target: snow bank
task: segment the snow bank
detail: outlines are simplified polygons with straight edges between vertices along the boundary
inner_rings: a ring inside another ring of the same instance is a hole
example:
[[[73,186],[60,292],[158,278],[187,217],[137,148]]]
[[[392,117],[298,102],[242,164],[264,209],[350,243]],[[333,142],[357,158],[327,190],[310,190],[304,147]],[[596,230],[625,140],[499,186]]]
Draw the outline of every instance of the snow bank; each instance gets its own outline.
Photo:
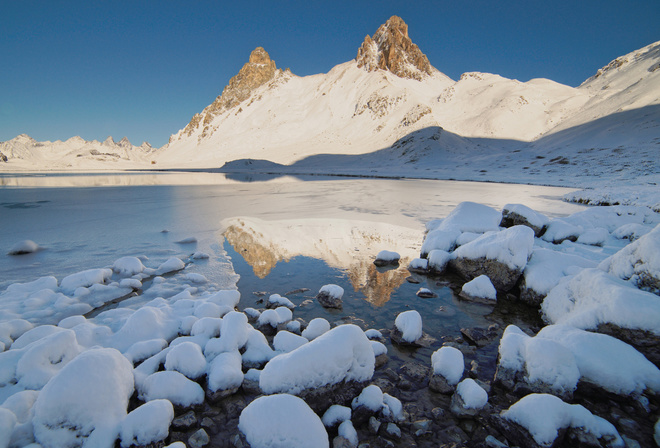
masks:
[[[437,223],[439,224],[433,230],[468,232],[482,233],[493,230],[498,230],[502,217],[500,212],[487,206],[481,204],[470,202],[462,202],[456,206],[452,212],[445,218]]]
[[[413,343],[422,337],[422,319],[420,314],[415,310],[410,310],[398,314],[394,322],[395,327],[402,335],[402,340],[409,343]]]
[[[543,248],[535,247],[527,264],[523,273],[525,287],[532,290],[540,296],[546,296],[550,291],[554,287],[558,284],[561,279],[567,275],[574,274],[582,268],[591,268],[596,267],[596,263],[581,256]]]
[[[258,397],[242,411],[239,420],[239,429],[245,436],[251,447],[256,448],[271,448],[283,446],[294,448],[329,448],[328,435],[321,420],[302,399],[292,395],[282,394]]]
[[[450,385],[456,385],[461,379],[465,368],[463,355],[461,351],[453,347],[445,346],[435,351],[432,355],[431,360],[434,374],[440,375],[444,377]]]
[[[495,301],[497,298],[497,293],[489,278],[485,275],[481,275],[464,284],[461,291],[466,295],[470,297],[486,299]]]
[[[47,383],[39,395],[34,406],[34,434],[37,442],[44,447],[79,446],[87,439],[87,443],[94,446],[111,446],[117,435],[118,425],[126,416],[128,401],[133,393],[134,385],[132,366],[119,352],[113,349],[106,348],[88,350],[75,358]]]
[[[336,327],[304,345],[288,353],[277,356],[266,364],[260,377],[260,386],[264,393],[270,394],[279,392],[298,393],[303,390],[346,381],[367,381],[373,376],[375,364],[375,358],[370,342],[359,327],[349,324]]]
[[[559,435],[559,431],[565,428],[579,428],[593,435],[597,438],[608,436],[613,438],[610,446],[623,447],[624,443],[613,425],[605,420],[590,413],[587,409],[580,405],[571,405],[552,395],[544,394],[531,394],[521,399],[500,415],[504,418],[516,423],[527,429],[537,443],[545,448],[552,445]]]
[[[121,423],[120,428],[121,447],[126,448],[135,445],[146,445],[164,440],[169,434],[169,427],[174,417],[174,412],[172,404],[167,400],[159,399],[145,403],[129,413]]]
[[[638,287],[643,287],[648,288],[657,294],[660,294],[660,224],[653,229],[653,230],[622,249],[618,252],[601,263],[599,268],[621,279],[628,280]]]
[[[519,225],[497,232],[488,232],[473,241],[462,246],[455,250],[453,254],[455,258],[477,259],[482,258],[499,261],[512,269],[522,271],[526,265],[531,254],[534,241],[534,232],[528,227]]]
[[[611,323],[622,328],[645,330],[660,336],[660,303],[656,295],[637,289],[629,284],[598,269],[584,269],[572,278],[566,279],[553,288],[542,303],[541,309],[545,320],[549,323],[567,325],[583,329],[596,329],[599,324]]]

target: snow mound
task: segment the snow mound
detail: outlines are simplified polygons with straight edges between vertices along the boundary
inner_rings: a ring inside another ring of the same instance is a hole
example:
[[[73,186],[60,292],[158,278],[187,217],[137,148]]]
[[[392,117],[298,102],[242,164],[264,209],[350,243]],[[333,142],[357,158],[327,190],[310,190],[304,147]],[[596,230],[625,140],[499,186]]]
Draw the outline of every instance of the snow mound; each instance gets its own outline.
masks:
[[[127,448],[133,445],[143,446],[155,442],[159,442],[165,439],[169,434],[169,427],[174,417],[174,412],[172,404],[167,400],[159,399],[145,403],[129,413],[121,423],[120,428],[120,436],[122,448]]]
[[[597,329],[600,324],[613,324],[621,328],[643,330],[649,331],[656,335],[660,335],[660,303],[656,295],[637,289],[626,282],[610,275],[598,269],[584,269],[572,278],[566,279],[553,288],[542,303],[541,309],[545,320],[549,323],[567,325],[583,329]]]
[[[112,270],[116,273],[122,276],[126,277],[141,273],[144,271],[145,267],[140,259],[136,257],[126,256],[128,257],[123,257],[117,260],[113,263]]]
[[[347,420],[351,420],[351,408],[345,406],[337,405],[331,405],[322,416],[322,421],[325,427],[332,427]]]
[[[462,202],[456,206],[452,212],[445,218],[438,223],[434,230],[466,232],[484,233],[485,232],[499,229],[499,225],[502,219],[502,213],[490,207],[481,204],[470,202]]]
[[[656,294],[660,294],[660,224],[653,229],[653,230],[622,249],[618,252],[602,262],[599,266],[599,268],[621,279],[628,280],[639,288],[647,288]]]
[[[489,278],[485,275],[481,275],[464,284],[461,292],[470,297],[492,300],[496,300],[497,293]]]
[[[375,365],[375,357],[370,342],[359,327],[349,324],[339,326],[325,333],[308,343],[288,353],[277,356],[267,363],[260,376],[260,386],[264,393],[270,394],[279,392],[298,393],[303,390],[338,383],[344,381],[367,381],[373,376]]]
[[[243,383],[244,375],[241,369],[242,359],[239,351],[225,352],[218,355],[210,364],[208,378],[208,387],[211,392],[231,390],[239,387]]]
[[[326,319],[322,318],[315,318],[310,321],[308,325],[302,333],[302,336],[310,341],[322,335],[330,330],[330,323]]]
[[[12,246],[8,252],[8,255],[20,255],[32,253],[37,252],[40,248],[34,241],[30,240],[24,240],[16,243]]]
[[[206,371],[207,363],[205,358],[199,345],[192,342],[183,342],[171,348],[166,356],[165,365],[165,370],[170,370],[177,371],[190,379],[196,379],[202,376]]]
[[[521,399],[500,415],[504,418],[516,423],[527,429],[536,442],[543,447],[552,446],[562,429],[569,428],[579,428],[593,435],[597,438],[608,437],[612,438],[611,446],[623,447],[624,443],[613,425],[600,417],[594,415],[581,405],[571,405],[552,395],[544,394],[531,394]]]
[[[185,407],[189,407],[193,405],[200,404],[204,401],[204,392],[199,384],[190,380],[180,373],[176,371],[161,371],[152,374],[146,377],[139,388],[140,398],[145,401],[150,401],[158,399],[164,399],[169,400],[172,404]]]
[[[321,420],[302,399],[292,395],[282,394],[258,397],[242,411],[239,420],[239,429],[245,436],[251,447],[256,448],[274,448],[278,447],[303,448],[329,448],[328,434]]]
[[[462,378],[464,370],[464,358],[461,351],[453,347],[445,346],[435,351],[432,355],[431,360],[434,374],[440,375],[444,377],[450,385],[456,385]]]
[[[427,233],[421,248],[420,253],[420,258],[427,258],[429,253],[434,250],[441,250],[447,252],[451,252],[455,247],[457,238],[461,235],[460,231],[454,229],[446,231],[446,230],[435,229]]]
[[[91,446],[111,446],[115,439],[118,425],[126,416],[129,399],[133,393],[134,385],[132,366],[117,350],[106,348],[89,350],[81,354],[69,363],[54,377],[46,385],[39,394],[34,406],[34,433],[36,441],[46,448],[67,446],[78,447],[85,443]]]
[[[413,343],[422,337],[422,319],[420,314],[415,310],[410,310],[398,314],[395,320],[394,326],[402,335],[402,340],[409,343]]]
[[[471,378],[467,378],[459,383],[455,392],[461,397],[464,407],[470,409],[482,409],[486,404],[488,400],[488,393]]]
[[[60,289],[65,293],[70,294],[80,287],[90,287],[96,284],[102,284],[110,279],[112,273],[112,269],[92,269],[76,273],[63,278],[60,283]]]
[[[456,249],[453,253],[455,258],[460,258],[475,259],[484,258],[490,260],[497,260],[512,269],[522,271],[525,267],[529,258],[531,255],[534,242],[534,232],[528,227],[519,225],[500,231],[488,232],[476,239]]]

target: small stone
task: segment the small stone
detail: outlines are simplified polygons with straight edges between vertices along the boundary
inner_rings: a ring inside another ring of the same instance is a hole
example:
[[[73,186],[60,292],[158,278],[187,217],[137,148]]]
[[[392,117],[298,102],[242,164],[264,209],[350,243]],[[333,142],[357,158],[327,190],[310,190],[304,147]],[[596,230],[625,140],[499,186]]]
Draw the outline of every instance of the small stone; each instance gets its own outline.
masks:
[[[446,414],[445,410],[439,407],[436,407],[431,410],[432,417],[436,420],[443,420],[446,416]]]
[[[401,431],[399,427],[396,424],[392,423],[388,423],[385,428],[385,435],[390,438],[394,439],[398,439],[397,440],[401,438]]]
[[[381,426],[381,422],[373,416],[369,418],[368,427],[370,433],[376,435],[378,432]]]
[[[217,427],[215,423],[212,419],[208,417],[204,417],[201,422],[201,426],[206,429],[213,433],[214,432],[216,431]]]
[[[501,442],[493,436],[492,435],[488,435],[485,440],[486,445],[490,448],[508,448],[508,445],[505,444]]]
[[[210,438],[204,429],[200,428],[200,429],[191,435],[188,440],[188,444],[189,448],[201,448],[205,446],[210,442]]]
[[[173,419],[172,426],[176,429],[189,429],[197,425],[197,418],[193,410],[186,413]]]
[[[316,296],[317,301],[325,308],[341,309],[343,305],[342,297],[344,292],[343,288],[342,288],[337,285],[324,285]]]
[[[423,420],[418,420],[414,422],[413,422],[412,426],[413,432],[416,437],[422,436],[422,435],[427,433],[430,432],[432,422],[430,421],[432,420],[425,419],[421,419]]]
[[[342,436],[338,436],[333,439],[333,440],[332,444],[333,448],[356,448],[356,445],[353,445],[349,440]]]
[[[437,297],[437,294],[426,288],[420,288],[416,294],[418,297],[423,298],[433,298]]]

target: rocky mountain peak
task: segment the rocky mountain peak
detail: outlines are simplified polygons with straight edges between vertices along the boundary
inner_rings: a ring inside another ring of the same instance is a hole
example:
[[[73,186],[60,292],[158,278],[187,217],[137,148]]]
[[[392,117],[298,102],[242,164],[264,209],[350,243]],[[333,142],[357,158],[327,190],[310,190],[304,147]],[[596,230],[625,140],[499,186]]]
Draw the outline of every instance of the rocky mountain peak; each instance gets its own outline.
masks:
[[[248,62],[240,69],[237,75],[231,78],[228,85],[224,88],[222,94],[216,98],[214,102],[205,108],[201,114],[196,114],[184,130],[184,134],[190,135],[202,124],[205,129],[204,135],[212,119],[217,115],[239,104],[249,98],[252,92],[275,77],[275,75],[282,70],[277,68],[276,65],[264,48],[258,47],[251,52]]]
[[[432,73],[432,68],[427,57],[421,51],[417,45],[412,42],[408,34],[408,26],[399,16],[393,16],[380,26],[373,37],[367,36],[358,51],[356,59],[358,66],[368,71],[387,70],[402,78],[421,80]]]

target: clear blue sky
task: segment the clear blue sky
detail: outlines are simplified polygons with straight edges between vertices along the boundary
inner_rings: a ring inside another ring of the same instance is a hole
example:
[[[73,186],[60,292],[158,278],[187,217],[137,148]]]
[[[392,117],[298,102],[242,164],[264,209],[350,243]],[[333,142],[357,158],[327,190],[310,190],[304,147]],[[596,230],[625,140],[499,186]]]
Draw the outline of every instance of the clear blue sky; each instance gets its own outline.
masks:
[[[400,15],[409,26],[409,34],[435,67],[455,80],[466,71],[488,72],[523,81],[542,76],[575,87],[611,60],[660,39],[660,0],[498,1],[494,0],[450,1],[335,0],[326,2],[304,1],[178,1],[160,0],[102,1],[0,0],[0,142],[25,132],[38,140],[63,140],[78,134],[87,140],[128,137],[135,145],[148,140],[153,146],[161,146],[220,93],[230,78],[238,72],[255,46],[263,46],[279,66],[301,76],[327,72],[334,66],[352,59],[366,34],[372,35],[391,15]]]

